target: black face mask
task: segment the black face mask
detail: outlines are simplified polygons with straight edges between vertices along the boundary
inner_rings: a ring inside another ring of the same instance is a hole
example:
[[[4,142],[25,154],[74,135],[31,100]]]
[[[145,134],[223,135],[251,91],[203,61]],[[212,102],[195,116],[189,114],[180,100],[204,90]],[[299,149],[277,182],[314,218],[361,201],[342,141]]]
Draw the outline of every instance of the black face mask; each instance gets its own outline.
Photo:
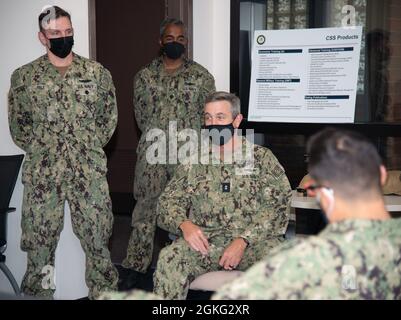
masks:
[[[74,44],[74,40],[73,36],[68,36],[70,37],[64,37],[52,39],[49,39],[50,43],[50,50],[53,54],[62,59],[68,56],[70,53]]]
[[[234,135],[235,129],[232,123],[225,125],[212,125],[204,126],[203,129],[209,130],[209,136],[211,139],[213,144],[221,146],[225,145]],[[215,129],[217,130],[212,130]]]
[[[176,42],[168,42],[164,44],[163,49],[164,52],[168,58],[175,60],[180,58],[183,54],[185,50],[185,48],[183,44]]]

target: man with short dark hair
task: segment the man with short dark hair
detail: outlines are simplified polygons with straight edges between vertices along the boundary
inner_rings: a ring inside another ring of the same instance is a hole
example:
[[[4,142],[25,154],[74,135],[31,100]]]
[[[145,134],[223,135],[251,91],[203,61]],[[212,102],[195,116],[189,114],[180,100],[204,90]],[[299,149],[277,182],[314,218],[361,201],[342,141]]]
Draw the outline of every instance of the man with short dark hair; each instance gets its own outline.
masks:
[[[27,153],[23,168],[24,198],[22,216],[22,231],[21,248],[27,252],[28,264],[21,286],[25,295],[51,298],[55,290],[53,279],[55,264],[55,253],[64,219],[64,202],[68,201],[71,213],[73,231],[79,239],[86,255],[86,283],[89,288],[89,298],[94,298],[102,291],[116,289],[118,277],[117,272],[111,261],[108,243],[112,229],[113,217],[106,175],[106,157],[102,149],[112,136],[117,124],[117,112],[114,86],[110,72],[98,63],[82,57],[72,52],[74,31],[72,26],[70,14],[56,6],[46,8],[39,16],[39,40],[46,49],[47,54],[34,61],[15,70],[11,78],[11,88],[9,94],[9,122],[11,134],[16,144]]]
[[[329,225],[317,236],[310,237],[306,240],[297,240],[279,248],[253,267],[242,277],[219,290],[213,299],[394,299],[399,300],[401,296],[401,219],[391,219],[385,208],[381,187],[386,181],[386,171],[378,154],[373,145],[364,137],[356,133],[332,129],[326,129],[312,137],[308,143],[309,171],[312,180],[309,184],[309,189],[313,189],[318,202],[328,219]]]
[[[121,265],[134,271],[126,282],[122,286],[128,290],[130,283],[135,281],[136,272],[145,273],[151,264],[156,226],[156,204],[158,198],[175,171],[176,163],[156,164],[147,163],[146,152],[152,142],[146,140],[147,134],[153,129],[159,129],[168,134],[170,122],[178,132],[184,129],[200,130],[203,106],[207,95],[215,90],[214,78],[206,69],[199,64],[185,57],[185,51],[187,44],[187,38],[183,22],[177,19],[171,18],[163,21],[160,27],[160,41],[161,55],[137,73],[134,80],[134,108],[136,121],[141,132],[141,136],[137,148],[137,156],[134,181],[134,196],[137,201],[132,216],[132,231],[127,250],[127,256]],[[166,148],[168,156],[170,148]]]

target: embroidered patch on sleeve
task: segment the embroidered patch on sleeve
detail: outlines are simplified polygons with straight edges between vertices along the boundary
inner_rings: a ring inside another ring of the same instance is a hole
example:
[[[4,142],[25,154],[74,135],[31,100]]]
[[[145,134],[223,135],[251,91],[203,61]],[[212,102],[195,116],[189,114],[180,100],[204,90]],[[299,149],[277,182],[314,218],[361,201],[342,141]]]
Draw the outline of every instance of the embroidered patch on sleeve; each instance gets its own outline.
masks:
[[[284,172],[281,166],[277,165],[272,169],[272,173],[275,178],[278,179],[284,174]]]

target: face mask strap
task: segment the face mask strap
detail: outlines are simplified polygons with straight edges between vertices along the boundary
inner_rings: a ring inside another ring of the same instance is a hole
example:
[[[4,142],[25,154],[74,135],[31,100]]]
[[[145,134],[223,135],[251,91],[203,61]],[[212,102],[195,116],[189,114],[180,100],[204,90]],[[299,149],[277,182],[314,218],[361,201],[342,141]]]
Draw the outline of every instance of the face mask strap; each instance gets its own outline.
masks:
[[[328,198],[329,204],[329,205],[325,213],[326,213],[327,217],[330,217],[334,208],[335,201],[334,196],[334,190],[330,188],[321,186],[322,187],[319,187],[315,186],[314,189],[319,188],[324,195]],[[321,195],[319,191],[316,194],[316,201],[321,208]]]

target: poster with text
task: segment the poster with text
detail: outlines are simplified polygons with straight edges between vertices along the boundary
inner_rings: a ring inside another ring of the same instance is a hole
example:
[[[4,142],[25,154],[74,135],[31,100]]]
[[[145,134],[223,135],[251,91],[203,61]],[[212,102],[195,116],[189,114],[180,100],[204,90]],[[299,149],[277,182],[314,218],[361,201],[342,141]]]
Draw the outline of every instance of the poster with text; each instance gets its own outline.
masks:
[[[352,28],[329,28],[286,30],[271,30],[255,31],[252,55],[252,69],[248,121],[261,122],[318,123],[353,123],[354,120],[362,31],[362,26]]]

